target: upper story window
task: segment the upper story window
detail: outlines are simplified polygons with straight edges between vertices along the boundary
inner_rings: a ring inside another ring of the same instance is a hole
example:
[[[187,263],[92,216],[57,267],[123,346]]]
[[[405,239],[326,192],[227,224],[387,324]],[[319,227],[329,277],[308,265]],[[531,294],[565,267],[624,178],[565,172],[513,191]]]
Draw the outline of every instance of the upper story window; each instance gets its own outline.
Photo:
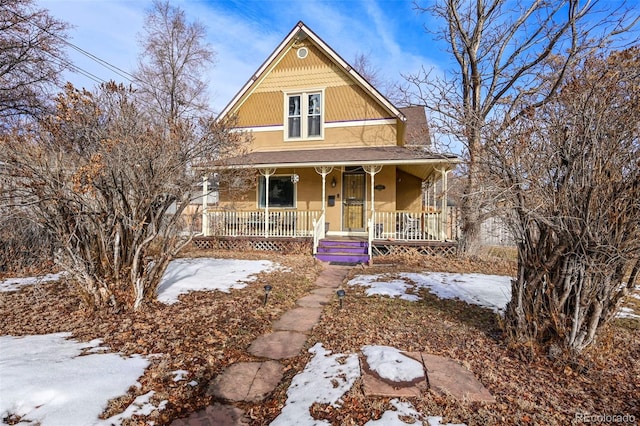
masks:
[[[307,92],[288,94],[285,96],[286,102],[287,120],[285,132],[286,132],[286,139],[320,139],[323,135],[323,106],[322,102],[323,94],[320,90],[319,92]]]

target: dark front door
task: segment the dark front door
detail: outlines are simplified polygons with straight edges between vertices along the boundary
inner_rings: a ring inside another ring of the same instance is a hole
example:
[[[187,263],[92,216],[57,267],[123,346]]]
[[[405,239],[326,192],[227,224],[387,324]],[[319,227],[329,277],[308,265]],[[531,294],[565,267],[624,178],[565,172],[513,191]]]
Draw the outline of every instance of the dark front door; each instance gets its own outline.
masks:
[[[365,201],[366,185],[365,174],[363,173],[345,173],[343,176],[343,231],[352,231],[361,232],[365,230]]]

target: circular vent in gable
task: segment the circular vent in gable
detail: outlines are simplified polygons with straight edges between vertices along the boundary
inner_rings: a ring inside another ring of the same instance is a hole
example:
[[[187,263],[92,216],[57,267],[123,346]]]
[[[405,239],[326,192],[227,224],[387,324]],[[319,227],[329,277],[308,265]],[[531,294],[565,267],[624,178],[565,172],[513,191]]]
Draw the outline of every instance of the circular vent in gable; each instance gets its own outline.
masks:
[[[302,47],[297,50],[297,54],[298,58],[303,59],[307,57],[308,53],[308,49],[306,47]]]

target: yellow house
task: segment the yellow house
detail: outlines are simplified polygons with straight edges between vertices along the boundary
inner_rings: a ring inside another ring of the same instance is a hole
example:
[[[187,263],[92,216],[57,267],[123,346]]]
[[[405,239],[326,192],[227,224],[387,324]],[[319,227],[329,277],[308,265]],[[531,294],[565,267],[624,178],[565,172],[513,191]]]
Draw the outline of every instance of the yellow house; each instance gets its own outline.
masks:
[[[270,246],[266,242],[289,238],[313,240],[313,252],[322,259],[325,240],[358,240],[364,255],[369,257],[376,243],[387,246],[404,242],[443,242],[450,239],[446,199],[446,177],[459,161],[456,156],[431,152],[424,107],[397,108],[310,29],[300,21],[253,75],[220,114],[220,118],[235,117],[238,129],[252,133],[253,141],[249,153],[226,161],[224,167],[254,169],[257,173],[254,186],[246,189],[241,201],[231,199],[222,191],[215,206],[204,197],[202,225],[204,237],[260,239],[263,247]],[[435,181],[440,181],[437,191],[425,190],[427,182],[435,188]],[[341,259],[352,260],[346,254]]]

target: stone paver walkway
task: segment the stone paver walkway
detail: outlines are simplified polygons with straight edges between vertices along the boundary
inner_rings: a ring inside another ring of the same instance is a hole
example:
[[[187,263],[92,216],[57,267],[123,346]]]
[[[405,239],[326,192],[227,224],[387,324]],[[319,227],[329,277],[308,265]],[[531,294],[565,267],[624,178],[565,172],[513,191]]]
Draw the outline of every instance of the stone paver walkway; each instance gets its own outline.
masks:
[[[218,375],[209,388],[209,393],[221,398],[232,401],[248,401],[253,402],[262,400],[269,393],[275,388],[282,378],[283,374],[283,367],[278,361],[266,361],[264,362],[243,362],[230,365],[222,374]]]
[[[253,402],[261,400],[273,391],[282,378],[283,366],[277,361],[297,356],[304,346],[307,336],[305,332],[309,331],[319,322],[323,308],[334,296],[337,288],[342,284],[350,267],[328,265],[326,264],[316,280],[316,288],[311,293],[297,301],[297,306],[284,314],[272,324],[273,332],[260,336],[254,340],[248,349],[249,353],[258,358],[266,358],[266,361],[236,363],[229,366],[209,385],[208,393],[226,401],[246,401]],[[199,412],[194,413],[187,418],[174,421],[171,426],[232,426],[247,425],[249,422],[243,411],[229,404],[216,403]]]

